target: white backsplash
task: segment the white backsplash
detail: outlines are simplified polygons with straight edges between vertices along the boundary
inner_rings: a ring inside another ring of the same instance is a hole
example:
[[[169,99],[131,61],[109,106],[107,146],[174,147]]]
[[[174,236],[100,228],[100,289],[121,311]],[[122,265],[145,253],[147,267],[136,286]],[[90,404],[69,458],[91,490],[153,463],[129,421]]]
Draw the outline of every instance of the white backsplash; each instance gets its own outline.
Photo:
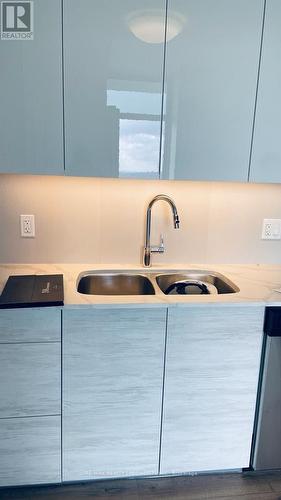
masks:
[[[180,230],[174,230],[169,206],[161,201],[153,207],[152,222],[152,244],[158,244],[160,232],[164,234],[166,251],[161,255],[153,255],[153,263],[260,263],[281,264],[281,241],[261,241],[262,218],[281,218],[281,185],[265,184],[222,183],[175,181],[141,181],[62,177],[0,175],[0,263],[78,262],[136,264],[140,263],[144,237],[146,206],[154,195],[164,193],[172,197],[177,206],[181,222]],[[20,237],[19,214],[36,214],[36,237],[24,239]]]

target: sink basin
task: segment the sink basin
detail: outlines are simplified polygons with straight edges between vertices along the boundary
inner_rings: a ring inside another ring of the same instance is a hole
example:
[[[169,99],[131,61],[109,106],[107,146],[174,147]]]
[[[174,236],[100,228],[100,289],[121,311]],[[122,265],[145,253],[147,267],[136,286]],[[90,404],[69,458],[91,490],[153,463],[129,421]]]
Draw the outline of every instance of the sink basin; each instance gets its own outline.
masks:
[[[90,295],[125,295],[129,296],[138,295],[145,295],[180,294],[188,295],[215,294],[227,294],[239,292],[239,288],[226,277],[214,271],[198,270],[192,270],[168,271],[161,273],[150,270],[146,270],[140,274],[138,270],[133,271],[123,270],[120,272],[116,270],[108,271],[87,271],[81,274],[78,278],[77,292]]]
[[[145,276],[138,274],[116,274],[105,273],[103,274],[90,274],[82,276],[79,281],[77,288],[78,292],[85,294],[98,295],[155,295],[155,290],[150,280]]]
[[[227,278],[218,273],[198,270],[193,270],[191,271],[167,274],[163,274],[156,276],[156,282],[163,293],[168,294],[173,292],[178,285],[180,290],[184,290],[178,293],[202,294],[206,293],[211,294],[217,293],[218,294],[224,294],[235,293],[239,291],[239,288]],[[185,292],[184,283],[189,283],[186,287],[187,292]]]

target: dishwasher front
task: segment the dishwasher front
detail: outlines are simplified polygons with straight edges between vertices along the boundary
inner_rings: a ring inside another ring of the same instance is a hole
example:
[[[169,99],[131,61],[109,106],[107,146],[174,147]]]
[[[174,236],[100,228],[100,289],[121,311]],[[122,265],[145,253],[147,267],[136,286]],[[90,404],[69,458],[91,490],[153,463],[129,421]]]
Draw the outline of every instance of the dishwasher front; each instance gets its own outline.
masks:
[[[255,437],[251,465],[254,470],[264,470],[281,469],[281,307],[266,307],[264,327],[264,347],[263,366],[261,383]]]

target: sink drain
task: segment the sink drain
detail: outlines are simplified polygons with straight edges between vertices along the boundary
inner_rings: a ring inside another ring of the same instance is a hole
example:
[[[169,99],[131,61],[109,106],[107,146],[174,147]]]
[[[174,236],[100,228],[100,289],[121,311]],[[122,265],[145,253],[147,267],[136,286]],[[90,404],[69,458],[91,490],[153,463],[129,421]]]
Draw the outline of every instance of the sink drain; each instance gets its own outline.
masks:
[[[198,280],[180,280],[175,282],[168,286],[164,293],[168,295],[203,295],[216,294],[218,293],[217,289],[214,285]]]

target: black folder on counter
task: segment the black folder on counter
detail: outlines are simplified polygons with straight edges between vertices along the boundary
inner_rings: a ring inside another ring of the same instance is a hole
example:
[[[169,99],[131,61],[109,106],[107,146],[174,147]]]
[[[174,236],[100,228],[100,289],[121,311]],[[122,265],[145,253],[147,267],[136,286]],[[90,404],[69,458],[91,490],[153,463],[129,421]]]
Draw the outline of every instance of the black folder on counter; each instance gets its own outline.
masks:
[[[63,275],[59,274],[53,275],[34,275],[10,276],[7,281],[0,298],[0,308],[32,307],[59,306],[64,304]]]

